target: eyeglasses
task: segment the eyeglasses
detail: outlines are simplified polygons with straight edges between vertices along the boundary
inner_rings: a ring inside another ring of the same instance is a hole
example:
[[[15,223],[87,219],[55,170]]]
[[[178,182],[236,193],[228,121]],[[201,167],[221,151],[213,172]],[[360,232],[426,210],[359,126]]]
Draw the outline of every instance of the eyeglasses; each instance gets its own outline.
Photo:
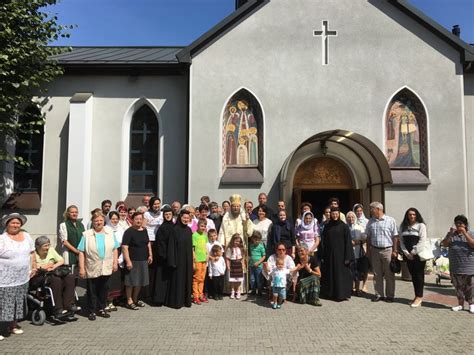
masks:
[[[277,251],[286,251],[286,249],[282,248],[278,248]]]

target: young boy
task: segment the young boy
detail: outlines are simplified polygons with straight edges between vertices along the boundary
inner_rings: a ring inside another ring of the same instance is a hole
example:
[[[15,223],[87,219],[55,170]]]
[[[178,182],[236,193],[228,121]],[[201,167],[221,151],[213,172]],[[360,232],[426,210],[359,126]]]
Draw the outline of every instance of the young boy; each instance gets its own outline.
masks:
[[[217,300],[223,300],[224,278],[226,267],[225,260],[224,260],[222,248],[218,245],[214,245],[211,250],[209,261],[208,263],[209,269],[208,273],[209,277],[209,296]]]
[[[224,251],[224,249],[219,241],[217,241],[218,235],[216,229],[210,229],[208,232],[208,241],[206,245],[208,254],[209,256],[209,260],[213,259],[212,258],[212,255],[211,250],[214,245],[218,245],[222,250],[222,254]],[[208,295],[211,282],[208,274],[206,274],[206,276],[204,286],[204,291],[206,295]]]
[[[276,268],[270,273],[272,290],[272,309],[280,309],[282,304],[286,298],[286,292],[287,276],[297,270],[294,268],[290,270],[284,267],[284,259],[279,257],[276,261]]]
[[[220,242],[217,240],[218,236],[216,229],[210,229],[208,232],[208,241],[206,245],[207,249],[209,255],[211,255],[211,250],[214,245],[218,245],[224,250]]]
[[[203,293],[204,281],[205,277],[208,258],[208,251],[206,246],[208,239],[206,233],[206,229],[207,221],[204,219],[200,219],[198,222],[198,230],[192,234],[193,255],[194,263],[193,286],[193,303],[197,305],[201,305],[201,302],[207,303],[208,301]]]
[[[265,248],[262,242],[262,236],[259,231],[254,231],[250,239],[249,252],[250,261],[249,265],[250,277],[250,294],[255,294],[260,295],[262,287],[262,283],[261,276],[263,268],[263,263],[266,257]]]

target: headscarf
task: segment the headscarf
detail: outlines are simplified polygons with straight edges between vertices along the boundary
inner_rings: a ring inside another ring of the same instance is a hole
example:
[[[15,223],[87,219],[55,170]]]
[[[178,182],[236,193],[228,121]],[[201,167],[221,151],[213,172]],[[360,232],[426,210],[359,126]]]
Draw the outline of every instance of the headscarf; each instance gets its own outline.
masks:
[[[356,209],[360,208],[358,207],[362,208],[362,212],[363,210],[363,205],[359,203],[358,203],[353,206],[353,209],[352,209],[356,216],[356,224],[360,225],[365,228],[369,220],[366,217],[364,213],[363,212],[361,218],[357,217]]]
[[[315,230],[315,225],[316,221],[314,217],[314,215],[311,211],[307,211],[305,212],[304,212],[301,219],[301,223],[298,227],[298,229],[303,230]],[[308,224],[305,224],[304,220],[305,220],[306,215],[308,215],[309,213],[312,217],[312,221]]]
[[[164,213],[168,212],[172,212],[172,209],[170,205],[168,204],[164,204],[161,209],[161,212]]]

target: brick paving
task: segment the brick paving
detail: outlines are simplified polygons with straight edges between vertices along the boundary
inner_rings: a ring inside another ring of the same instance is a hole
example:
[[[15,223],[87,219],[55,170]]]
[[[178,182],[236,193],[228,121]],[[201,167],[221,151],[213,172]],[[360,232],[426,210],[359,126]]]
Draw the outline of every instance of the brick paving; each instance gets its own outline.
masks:
[[[240,301],[227,299],[180,310],[146,307],[134,312],[121,308],[108,319],[98,319],[92,322],[81,316],[77,322],[59,326],[34,326],[25,321],[21,324],[26,334],[11,336],[0,343],[0,354],[154,354],[211,354],[233,353],[272,354],[361,354],[365,353],[386,354],[403,354],[420,353],[435,354],[458,353],[473,354],[472,339],[474,316],[467,311],[452,312],[447,305],[455,304],[454,291],[449,282],[444,280],[442,287],[436,286],[434,276],[427,276],[424,307],[413,309],[407,303],[413,296],[411,282],[397,280],[396,301],[392,304],[370,302],[371,294],[364,298],[353,298],[349,301],[338,303],[322,299],[323,307],[285,303],[281,310],[272,310],[264,300],[244,297]],[[368,282],[369,292],[373,290],[372,283]]]

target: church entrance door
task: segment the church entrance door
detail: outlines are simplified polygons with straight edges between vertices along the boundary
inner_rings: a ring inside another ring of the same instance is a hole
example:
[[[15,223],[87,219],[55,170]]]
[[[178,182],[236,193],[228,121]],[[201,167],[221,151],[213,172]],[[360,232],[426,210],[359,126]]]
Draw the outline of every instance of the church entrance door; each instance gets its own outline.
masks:
[[[384,188],[392,183],[391,171],[385,156],[376,144],[366,137],[354,132],[340,129],[325,131],[308,138],[289,154],[282,167],[280,175],[280,197],[291,209],[291,217],[295,219],[300,215],[300,204],[306,200],[312,203],[315,214],[319,220],[329,198],[335,196],[341,200],[341,208],[344,213],[352,209],[353,204],[360,202],[364,205],[364,213],[369,216],[369,204],[373,201],[379,201],[384,204]]]
[[[308,202],[312,204],[313,208],[313,212],[318,221],[322,221],[322,216],[324,209],[328,204],[328,200],[333,197],[339,198],[340,203],[340,207],[341,211],[345,214],[352,209],[352,207],[355,203],[359,203],[361,201],[360,196],[361,191],[353,189],[349,190],[301,190],[301,202]],[[299,210],[298,213],[302,213]]]
[[[355,203],[360,202],[362,197],[361,190],[355,189],[354,179],[350,170],[344,163],[336,158],[321,156],[311,158],[303,162],[296,170],[293,187],[294,216],[300,216],[300,206],[302,202],[308,202],[312,204],[313,208],[313,212],[320,222],[324,209],[328,204],[329,197],[337,197],[340,201],[340,205],[341,211],[345,213],[350,210]]]

